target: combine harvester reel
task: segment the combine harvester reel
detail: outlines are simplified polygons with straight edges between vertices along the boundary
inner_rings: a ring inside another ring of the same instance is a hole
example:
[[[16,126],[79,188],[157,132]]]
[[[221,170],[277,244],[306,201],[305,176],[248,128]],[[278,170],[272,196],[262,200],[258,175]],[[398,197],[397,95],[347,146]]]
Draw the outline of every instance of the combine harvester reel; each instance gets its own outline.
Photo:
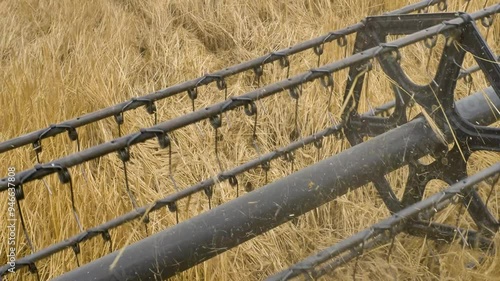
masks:
[[[455,86],[463,68],[462,64],[466,53],[471,53],[496,94],[500,97],[500,69],[497,59],[478,30],[474,20],[483,19],[482,23],[491,22],[491,15],[484,16],[479,12],[474,14],[458,13],[445,13],[406,15],[376,16],[366,18],[364,28],[357,33],[354,54],[375,54],[384,71],[394,83],[394,110],[388,117],[364,116],[357,111],[365,76],[371,67],[371,62],[364,62],[350,67],[349,78],[344,98],[348,110],[343,111],[343,119],[346,123],[345,134],[352,146],[362,143],[365,136],[376,136],[408,122],[407,109],[417,103],[428,113],[426,117],[440,134],[447,135],[453,145],[451,149],[443,143],[430,153],[436,158],[431,164],[424,164],[415,158],[408,160],[409,174],[402,200],[398,200],[390,185],[383,175],[372,180],[379,194],[393,216],[347,239],[312,256],[267,279],[269,280],[286,280],[303,274],[309,278],[317,278],[360,255],[365,251],[392,240],[397,233],[402,232],[431,239],[449,242],[461,236],[464,244],[478,247],[486,251],[492,251],[495,247],[491,239],[498,231],[500,225],[498,219],[487,208],[488,201],[483,201],[477,190],[477,184],[487,179],[491,186],[490,195],[499,181],[500,163],[470,177],[467,174],[467,161],[473,152],[481,150],[500,151],[500,129],[474,125],[468,113],[463,114],[455,102]],[[417,85],[408,78],[400,64],[401,55],[399,49],[410,42],[425,40],[425,44],[430,50],[435,46],[438,35],[444,36],[446,41],[437,70],[431,82],[426,85]],[[463,204],[477,226],[477,230],[467,230],[448,225],[431,222],[429,218],[451,204]],[[424,200],[424,191],[429,182],[436,179],[446,182],[451,187]],[[402,39],[387,43],[388,35],[408,35]],[[491,10],[498,12],[498,5]]]
[[[500,151],[500,129],[487,126],[500,120],[500,64],[476,26],[476,20],[489,27],[500,8],[500,3],[472,13],[428,13],[408,14],[437,4],[441,11],[446,10],[446,1],[424,1],[381,16],[372,16],[355,25],[268,55],[93,113],[0,144],[0,153],[30,144],[40,151],[42,139],[68,131],[71,140],[78,140],[77,128],[114,115],[119,127],[124,121],[123,112],[144,106],[151,115],[156,113],[155,101],[186,93],[192,101],[193,112],[143,129],[136,133],[122,136],[109,143],[104,143],[18,173],[15,181],[0,178],[0,191],[5,192],[12,186],[15,191],[20,214],[25,184],[57,172],[62,183],[72,184],[69,168],[117,151],[126,171],[132,146],[156,137],[161,148],[171,149],[171,135],[175,130],[206,120],[213,126],[217,153],[218,130],[223,124],[224,113],[239,108],[255,120],[253,138],[254,143],[258,114],[262,114],[256,102],[287,90],[298,108],[304,84],[318,80],[331,94],[334,86],[334,73],[348,68],[348,76],[341,108],[339,123],[309,136],[301,137],[297,126],[290,134],[292,142],[276,150],[261,154],[258,158],[227,170],[219,174],[140,208],[127,188],[134,210],[101,225],[84,230],[79,223],[77,209],[72,198],[74,214],[82,233],[18,259],[18,267],[27,266],[33,273],[37,273],[36,262],[67,248],[72,248],[77,256],[81,242],[97,236],[110,241],[109,231],[129,221],[140,219],[147,222],[149,213],[165,207],[177,213],[177,202],[201,191],[210,199],[216,184],[225,180],[238,189],[238,175],[257,168],[268,171],[273,160],[283,158],[293,163],[293,152],[309,144],[321,149],[325,137],[347,138],[350,148],[227,202],[157,233],[64,274],[55,280],[146,280],[165,279],[173,276],[360,187],[372,182],[392,216],[271,276],[267,280],[288,280],[296,277],[317,278],[360,256],[383,243],[390,243],[389,256],[397,234],[402,232],[439,241],[451,242],[460,238],[462,243],[492,254],[495,248],[493,239],[499,228],[498,214],[492,213],[490,198],[499,184],[500,162],[473,175],[467,174],[467,161],[474,151]],[[356,33],[352,55],[271,84],[266,85],[238,97],[228,97],[225,78],[252,69],[260,82],[264,65],[277,61],[285,68],[290,66],[289,56],[312,48],[320,58],[327,43],[337,41],[340,46],[346,46],[347,36]],[[407,76],[401,64],[401,49],[422,42],[433,51],[439,36],[445,40],[436,71],[428,85],[418,85]],[[393,85],[394,101],[377,107],[366,113],[359,112],[364,88],[370,96],[368,76],[377,62]],[[461,204],[476,224],[476,229],[463,229],[456,226],[432,222],[433,216],[452,204]],[[461,99],[456,98],[456,84],[459,79],[470,79],[471,72],[482,71],[491,87]],[[213,82],[225,93],[224,101],[196,111],[195,103],[199,87]],[[403,196],[399,200],[385,175],[405,166],[410,167]],[[431,180],[442,180],[450,186],[436,194],[423,198],[426,187]],[[467,53],[474,57],[478,67],[464,70],[463,63]],[[480,197],[479,186],[490,185],[487,198]],[[423,112],[417,116],[409,116],[411,107],[420,107]],[[9,264],[0,268],[0,275],[8,278]],[[424,165],[420,158],[432,155],[433,162]],[[26,239],[30,240],[23,222]]]

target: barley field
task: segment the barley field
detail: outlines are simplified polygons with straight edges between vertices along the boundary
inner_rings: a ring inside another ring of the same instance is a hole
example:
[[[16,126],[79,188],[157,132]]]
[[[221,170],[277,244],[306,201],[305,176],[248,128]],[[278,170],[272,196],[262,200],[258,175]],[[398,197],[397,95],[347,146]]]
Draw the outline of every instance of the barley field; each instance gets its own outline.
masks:
[[[0,142],[109,106],[281,49],[355,23],[370,15],[378,15],[418,1],[388,0],[293,0],[287,1],[195,0],[2,0],[0,7]],[[345,195],[313,211],[177,275],[171,280],[260,280],[389,216],[389,212],[371,184]],[[172,154],[159,148],[155,139],[133,147],[127,167],[130,188],[141,206],[215,175],[220,172],[259,156],[251,142],[254,120],[239,110],[225,114],[220,132],[223,137],[218,142],[220,165],[217,161],[213,129],[207,121],[172,132]],[[401,234],[396,237],[389,262],[387,258],[388,244],[370,251],[358,260],[355,280],[500,280],[500,235],[495,236],[497,250],[492,256],[464,247],[459,243],[445,244]],[[76,208],[83,228],[93,227],[134,209],[124,187],[126,180],[121,160],[114,153],[69,169],[72,176]],[[81,232],[72,212],[69,187],[59,182],[57,174],[24,185],[25,199],[20,202],[27,229],[35,249],[39,250]],[[148,226],[136,221],[110,231],[112,245],[97,237],[81,244],[78,261],[71,248],[36,263],[41,280],[49,280],[88,262],[175,224],[176,214],[163,209],[151,214]],[[347,74],[346,70],[336,73],[331,109],[325,108],[329,94],[317,82],[304,85],[297,118],[301,136],[306,136],[333,124],[339,117]],[[285,92],[257,103],[260,109],[256,134],[260,150],[268,152],[288,144],[295,125],[295,103]],[[199,88],[196,109],[224,100],[225,95],[238,96],[258,87],[252,70],[226,79],[227,93],[218,89],[214,83]],[[439,59],[439,51],[431,53],[420,43],[401,50],[403,66],[408,75],[417,82],[427,82]],[[317,66],[318,57],[310,50],[290,57],[290,70],[281,68],[277,62],[265,66],[260,85],[279,81]],[[112,117],[78,129],[80,150],[118,138],[118,127]],[[376,66],[360,106],[362,111],[392,100],[391,83]],[[297,170],[348,148],[349,144],[341,139],[327,138],[319,155],[313,146],[297,151],[293,169]],[[35,166],[37,158],[32,146],[27,146],[0,154],[0,177],[5,177],[10,166],[18,172]],[[38,158],[43,163],[77,152],[79,148],[65,133],[42,141],[43,149]],[[186,93],[156,102],[159,122],[192,112],[192,104]],[[154,124],[154,117],[141,108],[125,112],[120,134],[125,135]],[[209,201],[202,192],[178,203],[178,220],[184,221],[208,209]],[[327,44],[319,62],[323,64],[343,58],[352,52],[354,36],[348,36],[346,49],[334,43]],[[239,195],[266,184],[264,171],[257,169],[239,176]],[[500,160],[500,153],[476,152],[468,162],[468,171],[473,173]],[[215,186],[211,206],[219,205],[236,197],[236,189],[225,182]],[[496,2],[450,0],[447,11],[475,11]],[[498,18],[489,30],[479,25],[493,51],[500,55],[500,22]],[[457,85],[457,97],[488,87],[482,74],[475,74],[472,86],[460,80]],[[277,159],[266,177],[272,181],[292,173],[290,163]],[[387,176],[398,196],[402,195],[408,169],[403,167]],[[350,262],[321,280],[352,280],[355,263]],[[0,223],[0,264],[7,263],[7,223],[3,218]],[[16,224],[17,257],[31,253],[20,225]],[[459,206],[453,206],[435,216],[435,221],[455,223]],[[25,268],[4,277],[8,280],[36,280],[36,276]],[[1,193],[0,198],[0,217],[7,217],[7,194]],[[492,203],[496,216],[500,216],[500,192],[495,192]],[[425,193],[430,195],[446,185],[434,180]],[[460,227],[476,227],[465,213],[461,215]],[[475,64],[469,55],[465,60],[466,67]]]

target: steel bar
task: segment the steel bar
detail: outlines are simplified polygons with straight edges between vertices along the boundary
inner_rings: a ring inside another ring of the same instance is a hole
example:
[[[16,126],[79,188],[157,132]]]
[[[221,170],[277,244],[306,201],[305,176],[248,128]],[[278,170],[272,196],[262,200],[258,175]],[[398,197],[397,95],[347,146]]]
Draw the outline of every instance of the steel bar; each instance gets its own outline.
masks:
[[[234,109],[248,104],[253,101],[259,100],[325,76],[325,73],[332,73],[350,66],[365,62],[382,54],[391,52],[396,48],[400,48],[450,30],[465,23],[464,18],[458,17],[443,23],[412,34],[394,41],[389,44],[383,44],[353,55],[349,57],[308,71],[288,79],[280,81],[250,92],[241,96],[232,98],[186,115],[169,120],[149,128],[151,130],[169,132]],[[143,130],[140,132],[131,134],[59,159],[46,164],[45,167],[61,167],[68,168],[128,147],[134,144],[154,138],[157,134]],[[41,178],[58,171],[52,168],[47,169],[42,166],[23,171],[18,174],[13,184],[17,185]],[[500,3],[470,14],[471,19],[476,20],[500,12]],[[7,190],[7,179],[0,179],[0,192]],[[500,88],[500,80],[497,85],[491,85],[495,88]]]
[[[84,115],[74,119],[70,120],[11,139],[0,143],[0,153],[1,153],[26,145],[31,144],[38,140],[50,137],[66,132],[68,128],[76,128],[110,117],[120,114],[123,112],[137,108],[198,87],[222,80],[227,77],[268,64],[286,57],[336,40],[344,36],[352,34],[356,32],[365,25],[361,22],[342,29],[334,31],[322,36],[306,41],[300,43],[294,46],[267,54],[258,58],[235,65],[213,73],[162,89],[146,95],[90,113]],[[428,0],[416,3],[388,13],[386,15],[404,14],[413,12],[445,1],[441,0]]]
[[[326,270],[315,270],[316,267],[330,260],[337,266],[322,266],[325,268],[333,269],[341,264],[334,260],[341,260],[347,262],[347,260],[341,259],[332,260],[347,251],[352,251],[355,246],[365,244],[370,240],[379,240],[379,242],[385,242],[391,239],[390,233],[394,235],[405,230],[405,224],[416,218],[418,214],[431,209],[439,203],[451,199],[455,196],[462,194],[466,189],[471,187],[485,179],[500,173],[500,161],[492,166],[475,174],[424,200],[416,203],[396,213],[390,217],[332,246],[312,255],[287,269],[268,278],[267,280],[287,280],[301,274],[306,274],[313,278],[317,278],[326,273]],[[362,247],[366,250],[369,247]]]
[[[61,276],[54,280],[151,280],[170,277],[290,220],[369,182],[379,175],[386,174],[407,164],[412,159],[417,159],[437,149],[441,143],[422,116],[388,132],[303,169],[249,193],[131,245],[125,248],[122,252],[118,251],[103,257]],[[458,102],[459,106],[467,110],[469,104],[486,104],[481,95],[473,95]],[[491,112],[487,106],[477,113],[470,111],[464,114],[472,122],[479,121],[486,112]],[[500,99],[496,98],[496,106],[500,106]]]
[[[372,249],[389,242],[393,237],[388,233],[384,233],[373,238],[369,240],[364,242],[364,251],[359,250],[354,250],[342,253],[336,258],[321,265],[313,271],[308,273],[307,277],[311,279],[318,278],[332,271],[336,268],[347,263],[355,258],[359,257],[365,252]],[[465,237],[469,240],[477,239],[484,244],[488,243],[485,239],[477,234],[477,232],[470,230],[458,229],[457,227],[456,231],[461,231],[469,236]],[[396,227],[391,231],[393,231],[392,235],[403,232],[400,228]],[[282,279],[274,279],[275,280],[286,280],[290,278],[284,278]],[[273,278],[275,277],[269,277],[269,280],[273,280]]]

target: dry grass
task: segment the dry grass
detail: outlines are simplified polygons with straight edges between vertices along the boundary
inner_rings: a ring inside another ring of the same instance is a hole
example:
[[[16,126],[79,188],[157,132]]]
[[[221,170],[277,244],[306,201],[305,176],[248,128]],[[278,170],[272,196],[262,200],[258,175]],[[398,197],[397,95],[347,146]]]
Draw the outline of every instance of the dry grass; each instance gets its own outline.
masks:
[[[280,49],[356,22],[370,14],[378,14],[405,5],[410,1],[318,0],[287,1],[187,0],[106,0],[100,1],[42,0],[7,0],[0,2],[0,103],[0,142],[5,140],[180,82]],[[252,280],[261,279],[305,257],[315,251],[349,236],[389,214],[371,186],[346,195],[300,218],[294,223],[288,223],[179,275],[174,280]],[[470,270],[464,264],[475,261],[479,253],[454,245],[437,245],[433,242],[401,235],[397,238],[390,265],[385,260],[386,245],[359,259],[358,278],[365,280],[389,279],[394,280],[494,280],[500,277],[499,252]],[[74,180],[77,207],[83,227],[93,227],[132,209],[125,191],[122,164],[114,153],[71,169]],[[48,176],[46,182],[36,181],[25,186],[26,198],[21,204],[35,248],[40,249],[78,233],[78,228],[71,213],[68,187],[59,183],[56,176]],[[206,121],[174,132],[172,170],[178,186],[185,187],[216,174],[220,170],[215,160],[213,130]],[[128,166],[131,187],[141,206],[173,192],[175,188],[169,179],[168,151],[158,150],[154,141],[132,148],[132,159]],[[287,144],[294,125],[292,100],[284,93],[258,104],[261,111],[257,132],[261,148],[268,151]],[[239,112],[231,112],[222,126],[221,159],[224,168],[235,166],[257,156],[250,142],[253,120]],[[303,137],[332,123],[324,107],[329,95],[316,83],[304,85],[304,94],[300,100],[299,123]],[[110,119],[78,129],[83,149],[117,137],[116,123]],[[410,77],[417,81],[425,81],[427,53],[422,44],[403,49],[403,64]],[[37,264],[43,281],[75,268],[77,262],[69,249]],[[370,78],[370,86],[361,106],[365,109],[391,100],[390,83],[378,70]],[[3,177],[10,165],[19,171],[32,167],[36,160],[30,146],[0,155],[0,170]],[[41,161],[46,162],[77,151],[64,134],[44,141]],[[186,94],[158,103],[159,120],[163,121],[191,111],[191,104]],[[131,223],[111,232],[114,249],[122,246],[129,237],[135,242],[147,236],[140,223]],[[208,209],[208,202],[202,194],[179,202],[181,221]],[[152,118],[142,108],[125,114],[124,132],[129,133],[152,124]],[[98,238],[81,244],[80,262],[86,263],[107,253],[109,247]],[[239,95],[254,88],[251,72],[227,79],[230,97]],[[310,51],[291,57],[291,75],[316,66],[317,57]],[[157,232],[175,223],[175,215],[164,210],[151,215],[150,231]],[[197,108],[222,100],[224,94],[213,86],[201,87]],[[469,164],[473,171],[500,160],[497,153],[476,154]],[[215,187],[214,204],[218,205],[235,197],[235,190],[225,183]],[[241,192],[249,181],[255,188],[264,184],[263,171],[256,170],[239,177]],[[311,164],[317,157],[315,148],[306,148],[296,154],[296,169]],[[290,163],[274,161],[269,176],[270,181],[290,174]],[[276,65],[265,67],[264,83],[282,80],[287,72]],[[328,44],[321,59],[323,63],[344,57],[345,51],[334,44]],[[328,139],[320,157],[325,157],[348,147],[347,143]],[[332,112],[339,108],[346,71],[334,75],[337,81]],[[500,26],[498,19],[489,34],[488,40],[494,51],[499,54]],[[405,168],[388,175],[400,196],[404,183]],[[350,280],[354,264],[348,264],[327,279]],[[18,225],[19,257],[28,254],[29,250]],[[445,221],[456,218],[456,209],[451,208],[435,219]],[[485,79],[475,74],[472,92],[485,87]],[[23,269],[15,275],[18,280],[35,280]],[[6,242],[0,244],[0,265],[5,263]],[[460,81],[457,88],[460,95],[466,95],[469,87]],[[6,214],[6,195],[0,194],[0,210]],[[450,3],[450,10],[463,9],[463,0]],[[471,1],[469,11],[479,9],[484,1]],[[465,215],[461,221],[463,227],[473,227]],[[438,57],[434,53],[430,62],[430,69],[436,65]],[[5,221],[0,221],[0,228],[5,229]],[[6,241],[3,230],[0,241]],[[495,204],[500,198],[496,192]]]

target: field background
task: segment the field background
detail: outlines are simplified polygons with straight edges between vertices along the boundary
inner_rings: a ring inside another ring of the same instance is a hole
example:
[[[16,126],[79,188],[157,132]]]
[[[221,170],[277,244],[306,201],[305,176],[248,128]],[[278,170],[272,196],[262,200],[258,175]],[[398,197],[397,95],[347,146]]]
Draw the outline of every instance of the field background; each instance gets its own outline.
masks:
[[[364,16],[380,14],[417,1],[361,0],[242,1],[234,0],[96,0],[82,1],[60,0],[3,0],[0,6],[0,142],[105,107],[275,51],[360,21]],[[368,186],[346,195],[314,211],[176,276],[173,280],[258,280],[283,268],[376,222],[389,214],[372,187]],[[495,255],[485,257],[482,263],[477,262],[481,254],[456,244],[444,245],[402,234],[397,237],[390,263],[386,261],[387,246],[383,246],[360,258],[356,278],[363,280],[500,280],[500,237],[496,236],[497,250]],[[132,206],[125,192],[122,164],[115,153],[70,169],[74,183],[77,209],[84,228],[95,226],[131,210]],[[37,250],[80,232],[71,212],[68,186],[59,183],[56,175],[25,185],[26,199],[21,202],[28,230]],[[177,131],[173,135],[172,173],[178,186],[182,188],[218,174],[219,168],[215,158],[213,130],[206,121]],[[168,150],[159,150],[154,140],[132,148],[132,160],[128,163],[129,183],[141,206],[176,191],[169,177]],[[289,136],[294,127],[294,104],[286,92],[259,103],[258,140],[261,151],[269,151],[289,143]],[[306,84],[300,101],[299,122],[302,137],[330,125],[337,120],[346,75],[344,71],[335,75],[336,83],[331,113],[327,114],[326,104],[328,93],[316,83]],[[224,168],[230,168],[258,156],[251,143],[253,119],[236,110],[227,115],[222,128],[223,140],[219,142],[221,163]],[[403,65],[412,79],[421,82],[428,81],[439,56],[434,51],[427,69],[428,50],[418,44],[403,50]],[[82,149],[117,138],[116,122],[110,119],[78,129]],[[37,263],[41,280],[50,279],[76,267],[76,258],[69,249]],[[391,100],[390,83],[376,67],[361,107],[367,109]],[[31,168],[37,160],[32,148],[28,146],[0,155],[0,177],[6,175],[8,167],[13,166],[19,171]],[[159,122],[191,112],[191,102],[185,93],[157,103]],[[76,144],[69,141],[66,133],[43,141],[42,163],[77,151]],[[135,222],[111,231],[113,250],[123,246],[127,240],[137,241],[147,236],[143,224]],[[201,193],[179,203],[179,219],[184,220],[208,209],[208,199]],[[153,124],[153,118],[142,108],[126,113],[122,132],[130,133]],[[109,252],[109,245],[96,238],[81,244],[80,263],[86,263]],[[251,71],[228,79],[228,95],[235,96],[256,88]],[[291,75],[316,67],[317,58],[311,50],[291,57]],[[157,232],[175,223],[175,215],[166,209],[152,214],[147,232]],[[265,184],[264,171],[256,170],[239,177],[240,194]],[[223,100],[224,93],[212,85],[199,88],[198,108]],[[493,153],[475,153],[468,164],[471,173],[500,160],[500,155]],[[216,186],[212,204],[217,205],[236,197],[236,191],[225,182]],[[295,170],[317,161],[317,149],[305,148],[296,154]],[[346,51],[334,42],[326,45],[321,64],[345,57]],[[266,66],[262,84],[284,79],[287,72],[276,64]],[[329,138],[319,156],[324,158],[350,146],[344,141]],[[270,182],[290,173],[290,164],[278,159],[268,174]],[[488,35],[488,41],[495,53],[500,54],[500,21],[496,20]],[[350,263],[324,279],[351,280],[355,263]],[[406,169],[401,169],[388,176],[400,196],[405,181]],[[0,264],[5,264],[6,236],[6,222],[0,220]],[[19,224],[17,230],[19,257],[30,253]],[[451,207],[435,219],[453,223],[457,217],[458,207]],[[36,280],[24,268],[7,280]],[[449,1],[449,11],[465,10],[465,1]],[[484,79],[475,74],[472,92],[486,87]],[[0,216],[7,213],[7,194],[0,194]],[[500,193],[494,193],[492,207],[498,218]],[[468,11],[481,9],[486,1],[471,1]],[[459,81],[458,95],[468,95],[468,85]],[[461,215],[460,226],[473,227],[466,215]],[[444,183],[433,182],[428,193],[437,191]],[[350,36],[347,53],[351,52],[354,38]],[[469,56],[466,64],[473,65]]]

